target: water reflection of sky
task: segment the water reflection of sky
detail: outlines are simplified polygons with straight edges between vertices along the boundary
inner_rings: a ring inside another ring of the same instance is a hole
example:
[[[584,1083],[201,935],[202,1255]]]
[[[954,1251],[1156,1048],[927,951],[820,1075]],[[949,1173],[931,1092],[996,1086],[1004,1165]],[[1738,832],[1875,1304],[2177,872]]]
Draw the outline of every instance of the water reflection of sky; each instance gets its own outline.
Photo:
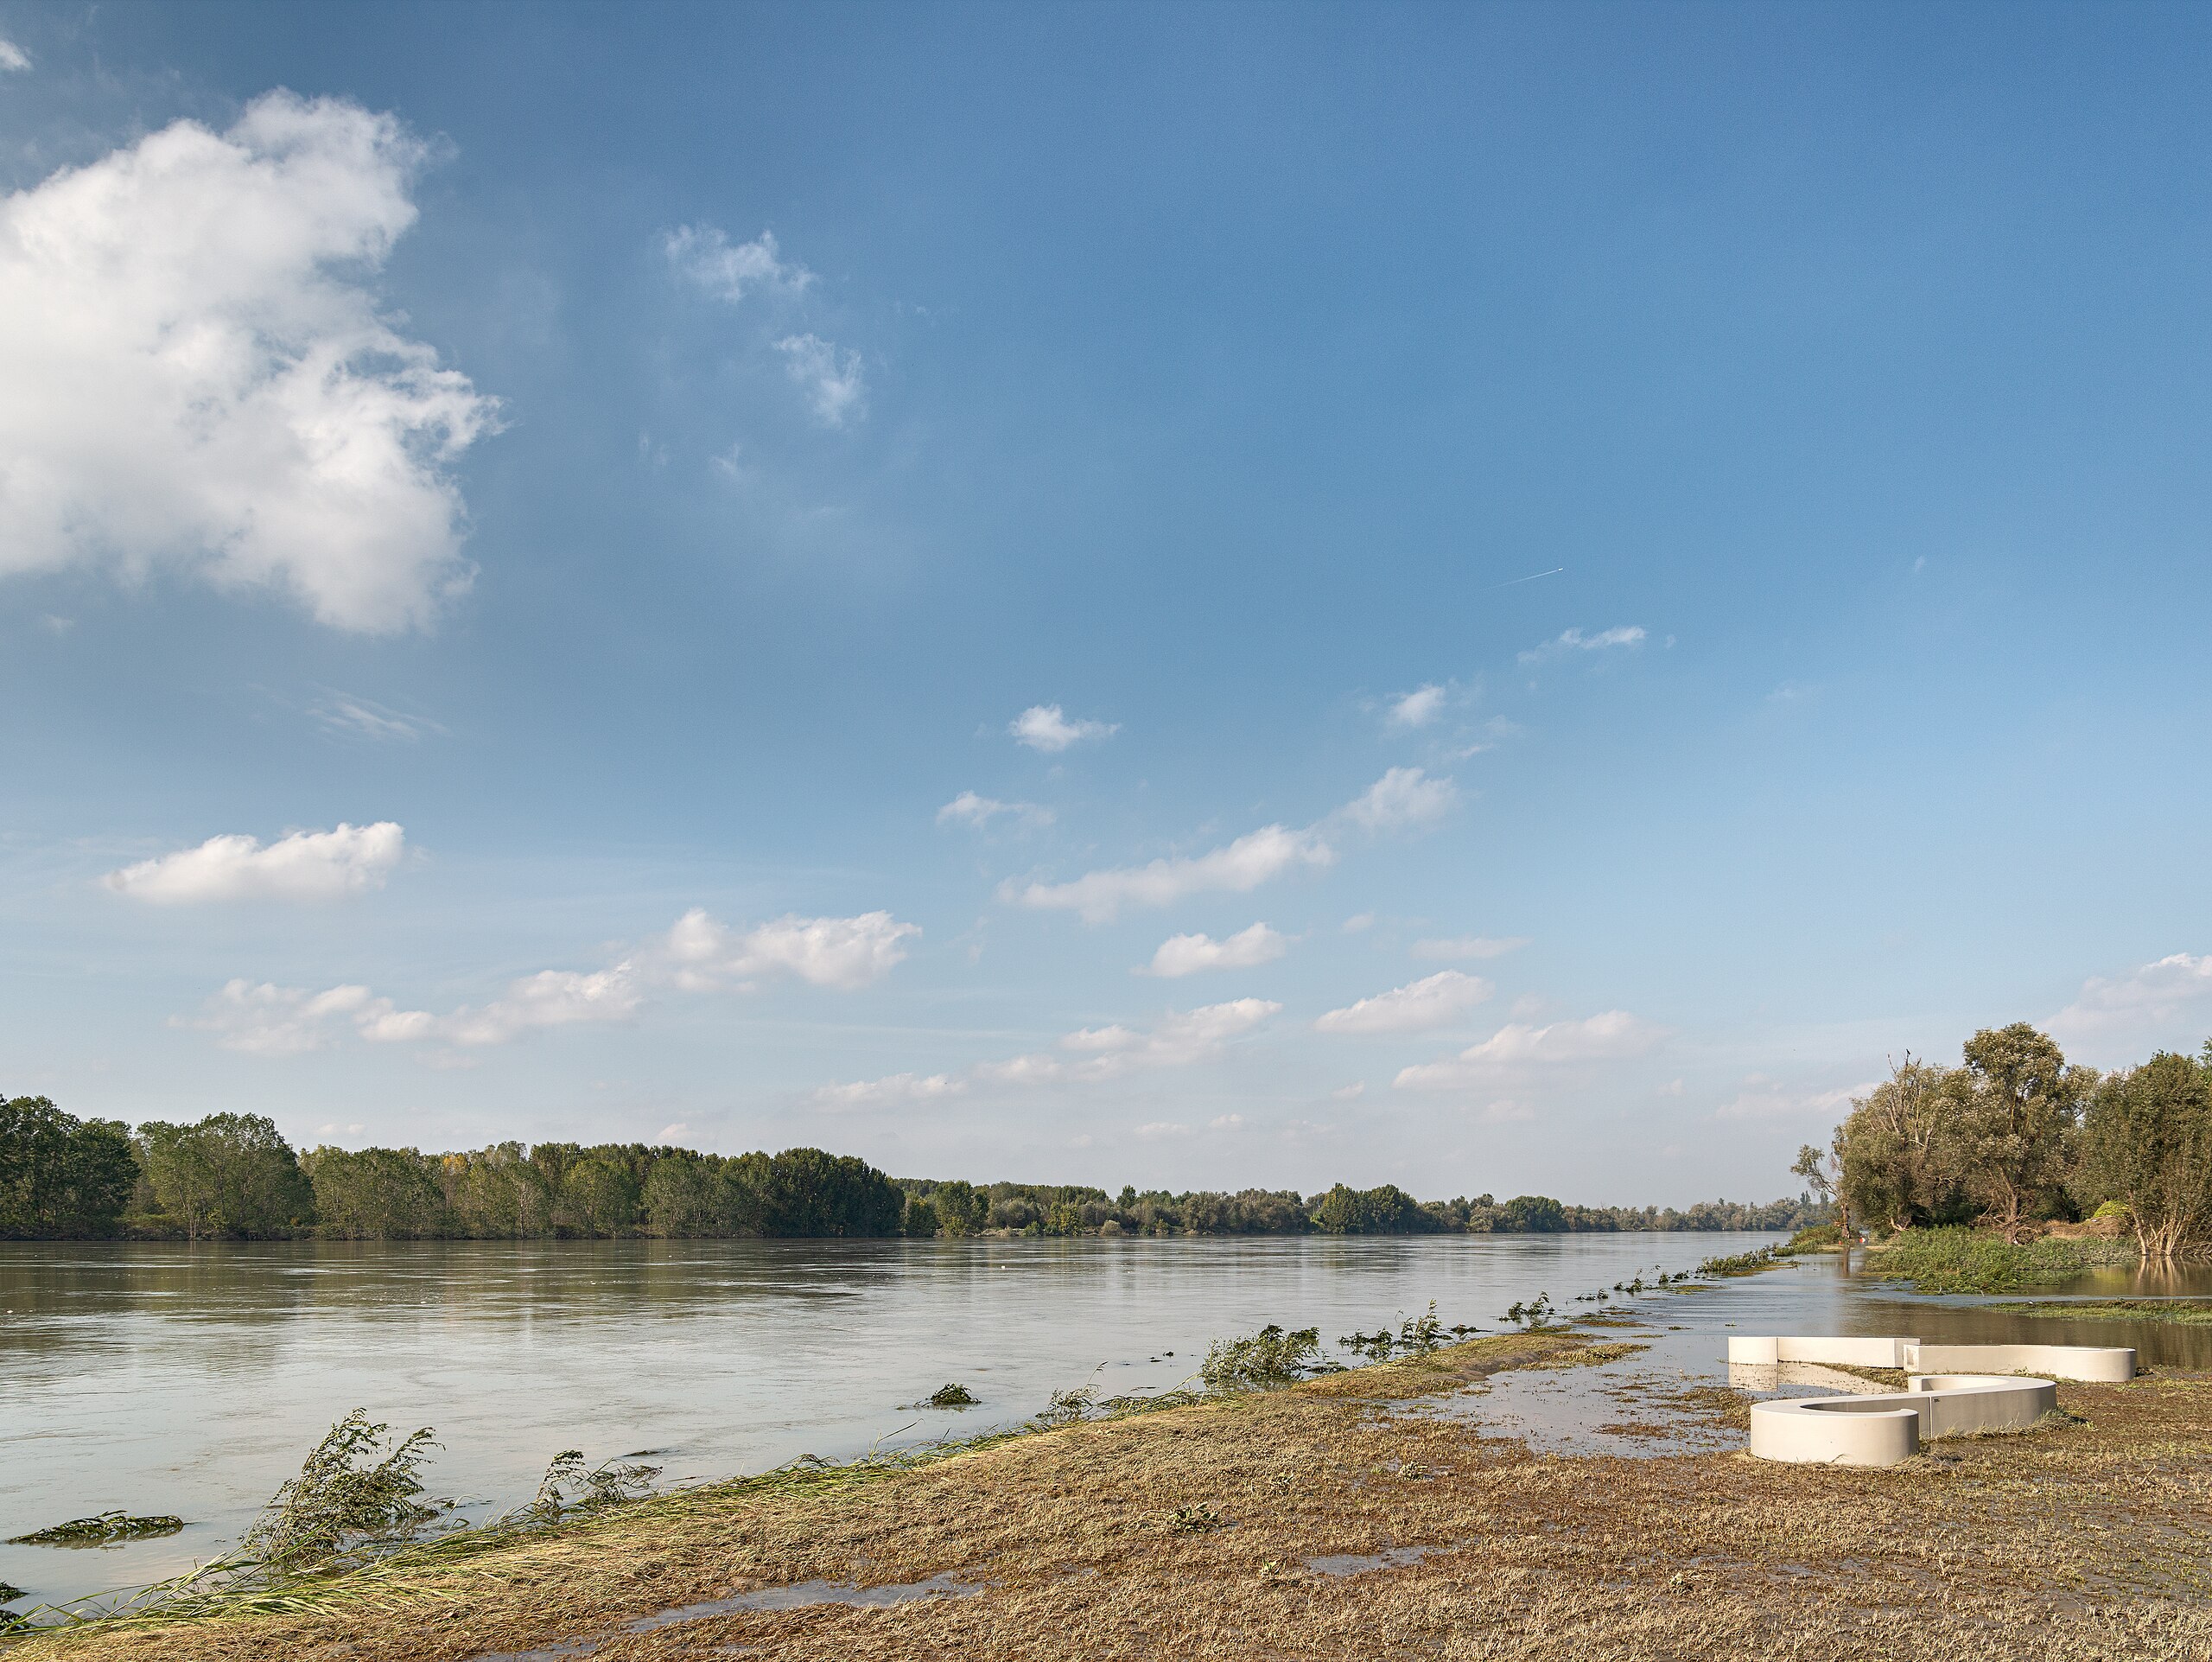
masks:
[[[1325,1340],[1437,1304],[1441,1319],[1495,1328],[1507,1306],[1544,1291],[1572,1314],[1573,1296],[1764,1239],[1686,1234],[1354,1240],[585,1243],[0,1247],[0,1535],[109,1508],[182,1514],[193,1524],[181,1536],[100,1552],[0,1547],[0,1577],[55,1599],[174,1574],[226,1545],[328,1424],[354,1405],[403,1428],[438,1428],[435,1489],[486,1511],[518,1502],[554,1452],[579,1444],[593,1460],[651,1449],[671,1481],[762,1469],[808,1452],[836,1458],[884,1443],[967,1434],[1034,1413],[1052,1391],[1096,1380],[1107,1394],[1173,1386],[1192,1372],[1209,1340],[1271,1322],[1320,1328]],[[1872,1295],[1827,1258],[1686,1296],[1650,1292],[1632,1302],[1654,1324],[1636,1366],[1656,1376],[1721,1383],[1726,1332],[1897,1333],[1956,1340],[2032,1335],[2041,1342],[2134,1343],[2149,1361],[2212,1367],[2212,1329],[2024,1320],[1968,1302]],[[983,1404],[963,1414],[906,1407],[950,1379],[965,1383]],[[2063,1291],[2107,1296],[2137,1290],[2129,1277],[2110,1274]],[[2212,1291],[2202,1274],[2143,1291]],[[1500,1385],[1498,1408],[1537,1386]]]

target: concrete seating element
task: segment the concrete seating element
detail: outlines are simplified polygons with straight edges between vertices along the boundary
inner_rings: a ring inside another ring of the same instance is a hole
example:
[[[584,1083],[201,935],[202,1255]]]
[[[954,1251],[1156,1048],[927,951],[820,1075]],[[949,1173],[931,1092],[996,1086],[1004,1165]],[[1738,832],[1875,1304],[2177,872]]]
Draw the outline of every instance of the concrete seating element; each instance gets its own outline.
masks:
[[[1732,1365],[1770,1366],[1793,1362],[1891,1369],[1925,1372],[2028,1372],[2084,1382],[2122,1382],[2134,1378],[2137,1358],[2133,1348],[2030,1345],[1981,1345],[1932,1343],[1910,1337],[1731,1336],[1728,1341],[1728,1361]]]
[[[2134,1348],[2028,1345],[1960,1345],[1919,1342],[1906,1345],[1905,1368],[1934,1372],[2024,1372],[2082,1382],[2123,1382],[2134,1378],[2138,1359]]]
[[[2056,1385],[2048,1379],[1956,1374],[1915,1374],[1904,1393],[1762,1401],[1751,1405],[1750,1452],[1757,1456],[1786,1462],[1866,1466],[1895,1465],[1916,1455],[1924,1440],[1942,1436],[2026,1430],[2056,1407]]]

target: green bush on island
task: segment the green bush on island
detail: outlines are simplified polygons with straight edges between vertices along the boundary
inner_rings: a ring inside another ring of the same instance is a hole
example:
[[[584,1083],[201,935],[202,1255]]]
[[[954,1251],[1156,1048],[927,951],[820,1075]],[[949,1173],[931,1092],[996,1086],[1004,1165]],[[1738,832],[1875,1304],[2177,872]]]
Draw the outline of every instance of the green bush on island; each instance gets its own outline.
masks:
[[[2024,1245],[2012,1244],[1998,1234],[1955,1226],[1902,1232],[1869,1257],[1866,1273],[1880,1278],[1911,1281],[1919,1292],[1992,1294],[2007,1292],[2079,1276],[2090,1267],[2090,1257],[2079,1244],[2050,1237]]]

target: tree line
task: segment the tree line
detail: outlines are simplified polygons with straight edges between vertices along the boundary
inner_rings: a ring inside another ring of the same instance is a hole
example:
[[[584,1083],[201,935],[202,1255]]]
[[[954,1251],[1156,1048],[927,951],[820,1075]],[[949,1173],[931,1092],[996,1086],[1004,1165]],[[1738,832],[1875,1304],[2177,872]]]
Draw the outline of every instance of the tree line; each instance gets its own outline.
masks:
[[[1963,1046],[1961,1065],[1949,1068],[1907,1054],[1870,1095],[1855,1100],[1827,1151],[1807,1144],[1793,1169],[1823,1194],[1835,1194],[1847,1226],[1885,1233],[1907,1228],[1974,1224],[2018,1236],[2049,1222],[2125,1215],[2146,1261],[2171,1262],[2212,1250],[2212,1041],[2196,1056],[2162,1051],[2139,1065],[2104,1073],[2068,1061],[2057,1042],[2024,1022],[1976,1032]]]
[[[503,1143],[476,1150],[426,1155],[412,1149],[295,1149],[266,1117],[218,1113],[189,1125],[75,1118],[43,1097],[0,1100],[0,1239],[379,1239],[970,1236],[989,1232],[1030,1235],[1531,1233],[1630,1230],[1792,1229],[1825,1216],[1807,1197],[1759,1206],[1719,1201],[1675,1209],[1572,1207],[1542,1195],[1420,1202],[1393,1185],[1357,1190],[1342,1184],[1309,1197],[1294,1191],[1189,1192],[893,1179],[859,1159],[805,1148],[726,1156],[659,1145]]]

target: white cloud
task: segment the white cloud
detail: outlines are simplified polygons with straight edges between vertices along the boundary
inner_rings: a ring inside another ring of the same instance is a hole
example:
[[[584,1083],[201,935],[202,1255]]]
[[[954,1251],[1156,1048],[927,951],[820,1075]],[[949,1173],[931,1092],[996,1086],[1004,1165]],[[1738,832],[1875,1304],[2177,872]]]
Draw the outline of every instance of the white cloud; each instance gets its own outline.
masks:
[[[481,1006],[462,1005],[446,1014],[405,1009],[360,985],[341,985],[320,993],[232,980],[190,1026],[219,1033],[226,1048],[276,1055],[318,1048],[327,1042],[338,1017],[349,1022],[360,1039],[373,1043],[435,1043],[474,1048],[505,1044],[532,1031],[579,1024],[627,1021],[660,990],[752,992],[764,980],[785,973],[816,986],[849,990],[869,984],[905,958],[905,942],[921,931],[880,911],[843,919],[787,916],[738,933],[694,907],[666,933],[599,971],[545,970],[512,981],[503,997]]]
[[[690,1130],[687,1123],[678,1122],[663,1128],[656,1136],[655,1143],[664,1145],[675,1143],[677,1139],[688,1136]]]
[[[13,72],[28,71],[32,66],[32,60],[25,51],[10,40],[0,36],[0,70]]]
[[[1084,740],[1104,738],[1119,730],[1119,723],[1109,723],[1091,720],[1068,720],[1060,704],[1031,706],[1009,723],[1008,731],[1018,742],[1040,752],[1057,754]]]
[[[1288,947],[1287,939],[1262,921],[1218,941],[1204,933],[1178,934],[1161,943],[1149,965],[1136,971],[1162,977],[1179,977],[1207,970],[1248,968],[1283,957]]]
[[[319,993],[235,978],[208,1000],[200,1018],[171,1023],[216,1034],[218,1043],[226,1049],[262,1056],[288,1056],[322,1048],[330,1041],[330,1027],[336,1020],[353,1016],[372,1002],[369,988],[343,984]]]
[[[497,423],[497,404],[381,310],[368,282],[417,216],[409,191],[425,150],[393,117],[278,91],[256,100],[225,134],[185,120],[0,201],[0,575],[86,566],[134,578],[170,566],[227,589],[264,587],[290,591],[325,625],[369,633],[423,626],[474,576],[461,552],[466,512],[449,465]]]
[[[1063,884],[1007,885],[1001,895],[1032,908],[1074,910],[1090,923],[1110,920],[1123,905],[1160,907],[1203,891],[1243,893],[1300,866],[1326,867],[1335,860],[1335,850],[1313,830],[1294,831],[1272,824],[1202,856],[1157,859],[1141,867],[1102,869]]]
[[[1666,1030],[1616,1009],[1577,1021],[1563,1021],[1541,1027],[1510,1022],[1489,1039],[1442,1062],[1407,1067],[1395,1078],[1396,1087],[1405,1089],[1445,1089],[1491,1081],[1504,1073],[1645,1054],[1667,1037]]]
[[[1535,1117],[1534,1108],[1524,1102],[1511,1098],[1500,1098],[1491,1101],[1481,1112],[1480,1118],[1490,1123],[1510,1123],[1533,1120]]]
[[[1331,1093],[1336,1100],[1347,1101],[1357,1100],[1364,1095],[1366,1087],[1363,1080],[1338,1088]]]
[[[1638,645],[1646,638],[1646,632],[1641,626],[1620,626],[1586,636],[1580,627],[1569,627],[1556,637],[1519,654],[1519,661],[1524,665],[1539,663],[1579,652],[1592,652]]]
[[[426,735],[444,735],[448,729],[429,718],[405,714],[365,698],[345,693],[334,693],[313,705],[308,713],[328,733],[378,742],[415,742]]]
[[[1365,793],[1345,807],[1344,813],[1370,831],[1403,829],[1433,824],[1447,813],[1456,799],[1456,787],[1449,778],[1427,778],[1421,768],[1393,767]]]
[[[1446,691],[1440,685],[1428,684],[1392,702],[1388,713],[1388,721],[1393,725],[1415,729],[1427,725],[1441,711],[1446,697]]]
[[[1494,989],[1487,980],[1446,969],[1417,981],[1326,1013],[1313,1022],[1316,1031],[1341,1034],[1394,1034],[1425,1031],[1454,1024],[1471,1009],[1490,997]]]
[[[1529,943],[1527,937],[1494,938],[1474,935],[1452,938],[1432,938],[1415,941],[1409,950],[1413,957],[1434,960],[1471,959],[1485,960],[1504,956]]]
[[[1715,1110],[1714,1118],[1723,1120],[1831,1117],[1840,1112],[1855,1098],[1869,1095],[1880,1082],[1870,1081],[1847,1087],[1813,1092],[1791,1092],[1765,1075],[1748,1075],[1742,1091],[1734,1099]]]
[[[785,356],[787,374],[804,391],[815,417],[824,426],[841,430],[866,415],[863,361],[858,350],[841,348],[810,332],[779,340],[775,345]]]
[[[1233,1112],[1216,1117],[1208,1123],[1208,1128],[1214,1130],[1230,1132],[1242,1131],[1247,1124],[1243,1116]]]
[[[2212,953],[2198,956],[2177,952],[2141,966],[2122,977],[2088,977],[2074,1002],[2054,1016],[2048,1024],[2054,1035],[2068,1041],[2090,1040],[2108,1035],[2175,1029],[2182,1022],[2212,1022]]]
[[[1232,1041],[1252,1031],[1282,1009],[1279,1003],[1246,998],[1181,1012],[1168,1011],[1149,1032],[1116,1024],[1067,1034],[1060,1041],[1060,1048],[1081,1059],[1074,1060],[1044,1053],[979,1065],[970,1072],[978,1080],[998,1085],[1025,1086],[1065,1081],[1100,1083],[1141,1070],[1191,1066],[1216,1059]]]
[[[1156,1141],[1190,1136],[1192,1128],[1185,1124],[1165,1122],[1154,1122],[1136,1126],[1132,1133],[1140,1141]]]
[[[664,252],[677,272],[712,296],[734,305],[749,291],[766,290],[788,294],[800,293],[815,281],[814,274],[803,266],[782,260],[775,236],[766,229],[753,241],[733,245],[724,232],[708,224],[685,226],[666,234],[663,241]]]
[[[846,917],[804,918],[791,914],[740,934],[711,918],[702,908],[692,908],[673,926],[655,953],[679,989],[703,991],[731,984],[747,990],[760,979],[787,972],[813,985],[850,990],[872,984],[906,958],[906,942],[922,933],[918,926],[897,921],[887,910]]]
[[[1342,927],[1344,933],[1363,933],[1371,928],[1376,921],[1376,913],[1370,911],[1357,914],[1346,919]]]
[[[644,1002],[636,967],[627,960],[596,972],[545,970],[512,982],[506,996],[479,1009],[463,1005],[448,1016],[397,1009],[390,999],[378,999],[357,1014],[355,1022],[362,1037],[376,1043],[435,1041],[471,1047],[502,1045],[534,1030],[585,1023],[627,1021]]]
[[[296,831],[265,846],[248,834],[215,836],[199,846],[130,865],[106,875],[101,881],[113,891],[155,904],[168,905],[264,898],[294,901],[321,901],[350,897],[380,887],[404,853],[404,828],[391,821],[356,827],[344,822],[330,831]]]
[[[966,1082],[942,1073],[920,1078],[910,1072],[875,1079],[823,1086],[812,1093],[816,1104],[829,1109],[894,1106],[938,1100],[964,1093],[968,1088]]]
[[[993,819],[1003,815],[1013,815],[1020,825],[1036,826],[1052,825],[1056,817],[1052,809],[1020,800],[1009,802],[983,797],[972,791],[964,791],[938,810],[936,818],[938,825],[964,824],[981,829],[988,826]]]

